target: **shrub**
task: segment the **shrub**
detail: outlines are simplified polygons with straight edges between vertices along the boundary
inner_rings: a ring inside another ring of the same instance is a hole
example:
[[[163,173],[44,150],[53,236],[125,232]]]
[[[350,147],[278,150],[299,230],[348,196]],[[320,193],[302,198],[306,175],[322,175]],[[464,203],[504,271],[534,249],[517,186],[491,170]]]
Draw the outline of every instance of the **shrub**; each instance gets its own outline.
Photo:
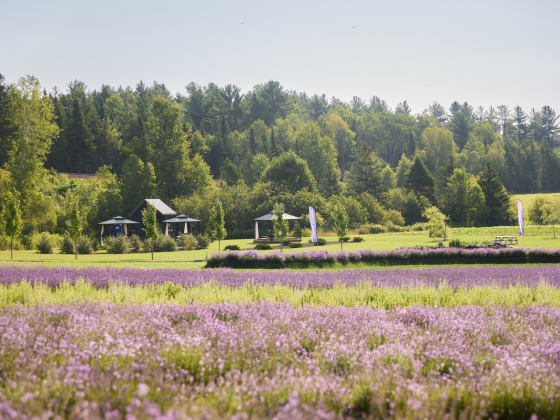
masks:
[[[198,245],[197,241],[193,235],[189,234],[184,234],[179,237],[178,244],[185,250],[194,250],[197,246]]]
[[[143,242],[142,243],[142,248],[141,246],[142,252],[151,252],[152,248],[153,241],[149,238],[145,238]]]
[[[270,244],[264,243],[257,243],[254,249],[259,250],[271,250],[272,248]]]
[[[344,242],[348,242],[350,239],[350,237],[346,236],[338,239],[342,240]]]
[[[93,251],[93,247],[90,239],[86,236],[82,236],[78,239],[77,244],[77,250],[78,254],[91,254]]]
[[[61,243],[60,248],[61,253],[66,254],[73,254],[74,252],[74,243],[68,236],[64,236],[64,237]]]
[[[105,246],[109,254],[126,254],[130,251],[128,239],[124,236],[120,235],[116,237],[108,237],[105,242]]]
[[[318,238],[318,240],[317,241],[319,246],[323,246],[327,244],[327,240],[323,238]]]
[[[156,242],[154,244],[154,251],[157,252],[172,252],[176,251],[177,247],[176,241],[170,236],[160,236]]]
[[[302,229],[301,227],[301,236],[304,237],[310,237],[311,235],[311,229],[303,227]]]
[[[294,236],[301,238],[302,233],[302,229],[300,223],[296,222],[295,222],[293,232]]]
[[[290,242],[289,245],[290,248],[300,248],[304,245],[300,242]]]
[[[233,244],[232,245],[228,245],[224,247],[224,250],[238,250],[236,251],[240,250],[240,249],[239,245]]]
[[[284,239],[285,240],[281,240],[283,241],[281,242],[283,246],[289,246],[290,242],[290,240]]]
[[[449,247],[456,248],[461,248],[463,244],[461,240],[459,239],[451,239],[449,242]]]
[[[390,232],[403,232],[405,229],[401,226],[396,225],[390,221],[387,224],[387,230]]]
[[[205,234],[200,234],[195,237],[197,242],[197,248],[200,249],[204,249],[208,248],[211,241],[211,237]]]
[[[356,236],[352,238],[352,242],[356,243],[363,242],[364,240],[364,238],[360,236]]]
[[[48,233],[42,233],[37,242],[35,247],[39,252],[41,254],[52,254],[54,246],[52,241]]]
[[[378,234],[385,233],[386,231],[386,229],[381,225],[369,225],[369,233],[372,234]]]
[[[133,235],[129,237],[128,236],[128,240],[130,251],[131,252],[140,252],[142,249],[142,242],[138,236],[139,235]]]

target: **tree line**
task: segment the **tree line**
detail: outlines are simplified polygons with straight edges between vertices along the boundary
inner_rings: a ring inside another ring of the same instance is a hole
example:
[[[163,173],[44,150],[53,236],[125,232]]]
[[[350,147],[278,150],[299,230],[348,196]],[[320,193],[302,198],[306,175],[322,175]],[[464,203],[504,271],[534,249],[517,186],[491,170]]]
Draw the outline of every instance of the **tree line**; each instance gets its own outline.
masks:
[[[149,86],[140,81],[134,88],[105,86],[92,90],[77,80],[69,84],[66,91],[43,89],[37,79],[27,75],[11,86],[0,76],[0,194],[16,193],[29,230],[63,232],[70,201],[78,201],[86,225],[93,229],[100,220],[127,213],[146,197],[160,197],[181,212],[204,220],[208,210],[218,202],[223,203],[228,233],[250,229],[252,218],[270,211],[275,202],[283,203],[288,214],[304,215],[306,205],[315,205],[326,224],[334,222],[327,217],[336,206],[344,206],[352,224],[377,223],[400,225],[425,221],[424,212],[431,205],[440,208],[454,225],[471,226],[512,223],[513,217],[508,194],[560,191],[559,116],[548,106],[526,112],[520,106],[475,107],[467,103],[454,102],[447,108],[436,102],[415,115],[405,100],[393,108],[376,96],[367,101],[355,96],[350,102],[287,90],[279,82],[269,81],[243,93],[239,87],[189,84],[183,93],[172,94],[164,84],[155,82]],[[63,173],[97,174],[91,181],[66,177]]]

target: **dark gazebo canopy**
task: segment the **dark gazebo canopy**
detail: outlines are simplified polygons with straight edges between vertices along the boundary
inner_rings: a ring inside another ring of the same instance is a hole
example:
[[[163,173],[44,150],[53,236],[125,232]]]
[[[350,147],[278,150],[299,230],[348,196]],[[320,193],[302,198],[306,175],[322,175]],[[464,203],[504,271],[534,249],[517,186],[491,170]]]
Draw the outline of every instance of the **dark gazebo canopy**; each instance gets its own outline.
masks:
[[[169,224],[172,223],[176,224],[184,223],[184,234],[191,233],[191,223],[201,223],[201,220],[191,218],[185,215],[181,214],[173,218],[162,221],[166,224],[165,233],[166,237],[169,232]],[[174,234],[177,235],[178,231],[174,228]]]
[[[273,219],[273,213],[271,210],[271,212],[267,214],[257,218],[253,219],[255,221],[272,221]],[[283,220],[300,220],[300,218],[286,213],[283,213]]]
[[[121,216],[117,216],[112,219],[102,222],[99,223],[99,225],[105,225],[130,224],[137,224],[139,223],[125,218]]]
[[[171,219],[165,220],[164,223],[178,223],[197,222],[201,222],[201,220],[196,219],[183,215],[179,215]]]

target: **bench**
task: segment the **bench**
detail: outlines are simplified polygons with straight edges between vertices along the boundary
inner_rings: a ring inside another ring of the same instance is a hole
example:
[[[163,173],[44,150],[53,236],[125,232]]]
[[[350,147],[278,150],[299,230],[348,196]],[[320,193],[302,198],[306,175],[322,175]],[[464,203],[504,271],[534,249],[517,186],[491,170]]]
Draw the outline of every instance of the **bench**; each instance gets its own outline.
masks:
[[[498,242],[506,244],[506,243],[513,244],[513,243],[518,244],[518,241],[517,236],[496,236],[495,238],[495,242]]]

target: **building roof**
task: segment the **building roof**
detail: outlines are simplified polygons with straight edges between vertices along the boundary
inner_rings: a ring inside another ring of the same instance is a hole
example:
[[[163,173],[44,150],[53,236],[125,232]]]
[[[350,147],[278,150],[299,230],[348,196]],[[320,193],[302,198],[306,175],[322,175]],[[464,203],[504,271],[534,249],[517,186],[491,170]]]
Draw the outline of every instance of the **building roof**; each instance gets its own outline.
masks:
[[[119,216],[117,216],[112,219],[102,222],[98,223],[101,225],[108,225],[127,224],[138,224],[138,222],[137,222],[123,218],[125,217]]]
[[[183,215],[179,215],[174,218],[162,221],[164,222],[162,223],[176,223],[195,222],[200,222],[200,220],[188,217],[188,216]]]
[[[255,221],[272,221],[273,219],[273,213],[271,212],[267,214],[257,218],[253,219]],[[300,218],[291,215],[286,213],[283,213],[283,220],[300,220]]]
[[[177,213],[163,202],[159,199],[144,199],[129,215],[130,218],[145,202],[151,203],[150,204],[156,208],[157,212],[164,216],[175,216]]]

